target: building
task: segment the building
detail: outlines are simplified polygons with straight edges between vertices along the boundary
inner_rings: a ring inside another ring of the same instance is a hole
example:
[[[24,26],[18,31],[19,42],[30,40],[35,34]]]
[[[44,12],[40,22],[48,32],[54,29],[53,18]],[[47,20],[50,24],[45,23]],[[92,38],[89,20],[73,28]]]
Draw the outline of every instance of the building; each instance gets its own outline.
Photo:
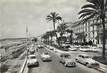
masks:
[[[68,23],[69,27],[68,28],[73,30],[73,31],[76,36],[74,43],[75,42],[84,42],[84,38],[86,42],[92,41],[94,45],[95,44],[102,44],[102,29],[103,29],[101,24],[100,21],[101,20],[97,20],[93,19],[94,20],[91,20],[85,23],[81,23],[81,21],[77,21],[73,23]],[[105,26],[106,30],[107,31],[107,23],[105,25],[106,27]],[[107,37],[106,38],[106,42],[107,41]],[[107,20],[106,18],[106,22],[107,22]],[[107,36],[107,33],[106,34],[106,35]]]

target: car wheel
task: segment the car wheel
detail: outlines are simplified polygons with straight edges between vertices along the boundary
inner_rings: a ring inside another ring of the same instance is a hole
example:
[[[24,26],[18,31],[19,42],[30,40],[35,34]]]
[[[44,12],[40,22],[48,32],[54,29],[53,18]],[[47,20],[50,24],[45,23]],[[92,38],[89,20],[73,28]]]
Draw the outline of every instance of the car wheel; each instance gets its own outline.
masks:
[[[76,62],[79,62],[78,59],[75,59]]]
[[[87,61],[84,65],[88,66],[88,62]]]
[[[39,62],[37,66],[38,68],[39,66]]]
[[[64,64],[65,64],[65,62],[61,62]]]
[[[26,66],[29,68],[30,68],[30,66]]]

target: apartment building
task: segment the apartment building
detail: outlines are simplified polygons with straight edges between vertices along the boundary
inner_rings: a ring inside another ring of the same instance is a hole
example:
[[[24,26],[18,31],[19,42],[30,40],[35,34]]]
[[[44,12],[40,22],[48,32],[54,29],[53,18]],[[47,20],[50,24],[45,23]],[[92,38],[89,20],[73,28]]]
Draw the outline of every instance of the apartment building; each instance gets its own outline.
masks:
[[[88,22],[83,24],[84,23],[80,23],[80,21],[79,21],[72,23],[68,23],[69,25],[69,29],[72,29],[74,33],[76,36],[74,43],[75,42],[81,42],[85,41],[83,40],[85,37],[86,42],[92,41],[94,44],[101,44],[102,42],[102,30],[103,28],[100,22],[100,20],[95,21],[97,20],[91,20],[89,21]],[[107,30],[107,23],[105,25],[106,27],[106,32]],[[106,42],[107,40],[107,32],[106,34]],[[106,18],[106,23],[107,21],[107,20]]]

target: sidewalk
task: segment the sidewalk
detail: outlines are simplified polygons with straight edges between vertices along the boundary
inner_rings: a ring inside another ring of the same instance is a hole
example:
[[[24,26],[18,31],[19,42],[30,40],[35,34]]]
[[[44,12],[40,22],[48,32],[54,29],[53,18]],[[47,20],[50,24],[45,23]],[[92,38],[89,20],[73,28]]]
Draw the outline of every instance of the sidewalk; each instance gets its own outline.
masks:
[[[100,65],[100,69],[98,69],[104,73],[107,73],[107,65],[101,64],[103,63],[98,62]]]
[[[17,73],[20,69],[24,61],[24,57],[23,57],[26,53],[26,51],[22,53],[18,58],[10,60],[7,61],[7,64],[10,65],[10,66],[7,72],[5,73],[13,73],[11,72]],[[23,59],[22,60],[22,58],[23,58]]]

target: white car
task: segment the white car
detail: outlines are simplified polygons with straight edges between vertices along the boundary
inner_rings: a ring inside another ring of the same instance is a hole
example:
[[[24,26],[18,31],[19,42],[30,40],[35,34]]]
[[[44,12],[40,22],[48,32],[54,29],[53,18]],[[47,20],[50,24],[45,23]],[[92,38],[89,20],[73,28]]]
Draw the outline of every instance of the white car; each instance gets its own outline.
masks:
[[[94,47],[90,47],[90,52],[100,52],[102,50],[98,47],[92,46]]]
[[[31,48],[28,50],[29,54],[34,54],[35,52],[35,50],[33,46],[32,48]]]
[[[99,64],[89,56],[85,54],[82,54],[78,55],[78,56],[75,60],[80,63],[86,65],[87,67],[94,68],[99,68]]]
[[[90,51],[90,47],[86,46],[82,46],[81,48],[80,46],[80,51],[85,52],[89,52]]]
[[[76,67],[76,62],[70,59],[65,59],[64,66],[69,67]]]
[[[70,47],[69,50],[72,51],[77,51],[77,48],[75,47]]]
[[[38,45],[39,50],[40,49],[44,48],[44,45]]]
[[[75,61],[71,60],[71,56],[68,54],[63,54],[61,55],[60,56],[60,63],[61,63],[66,67],[76,67],[76,65]]]
[[[48,52],[46,52],[42,54],[41,55],[42,62],[43,60],[44,62],[47,61],[51,61],[52,60],[51,57]]]
[[[54,51],[54,48],[52,47],[49,49]]]
[[[27,65],[28,67],[35,66],[39,66],[39,63],[36,56],[34,55],[30,55],[28,56]]]

